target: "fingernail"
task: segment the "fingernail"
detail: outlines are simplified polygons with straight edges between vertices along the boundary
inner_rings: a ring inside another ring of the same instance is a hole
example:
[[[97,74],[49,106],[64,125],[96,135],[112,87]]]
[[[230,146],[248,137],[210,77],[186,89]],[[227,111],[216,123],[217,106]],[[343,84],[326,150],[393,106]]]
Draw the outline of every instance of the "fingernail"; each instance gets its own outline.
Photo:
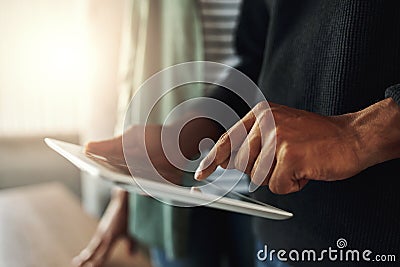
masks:
[[[203,173],[201,170],[196,170],[194,177],[196,180],[200,180],[201,177]]]
[[[201,190],[197,187],[192,186],[190,190],[190,193],[192,193],[196,192],[201,193]]]
[[[258,185],[252,182],[250,182],[248,189],[249,193],[252,193],[257,190],[260,185]]]

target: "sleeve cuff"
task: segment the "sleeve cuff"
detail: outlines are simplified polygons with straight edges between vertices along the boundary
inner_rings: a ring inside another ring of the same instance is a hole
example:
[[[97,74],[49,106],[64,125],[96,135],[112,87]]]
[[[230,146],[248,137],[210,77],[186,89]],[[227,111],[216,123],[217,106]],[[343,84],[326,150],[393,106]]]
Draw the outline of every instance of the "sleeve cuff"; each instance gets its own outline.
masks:
[[[391,86],[387,90],[386,88],[385,94],[385,98],[389,98],[390,96],[399,106],[400,104],[400,84],[399,84]]]

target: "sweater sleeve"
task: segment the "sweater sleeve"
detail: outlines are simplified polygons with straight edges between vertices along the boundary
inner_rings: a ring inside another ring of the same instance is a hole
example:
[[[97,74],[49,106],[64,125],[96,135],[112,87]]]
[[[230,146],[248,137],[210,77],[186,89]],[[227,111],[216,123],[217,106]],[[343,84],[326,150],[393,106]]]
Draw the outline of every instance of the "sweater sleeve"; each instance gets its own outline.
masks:
[[[399,106],[400,104],[400,84],[399,84],[391,86],[387,90],[386,88],[385,94],[385,98],[389,98],[390,96]]]

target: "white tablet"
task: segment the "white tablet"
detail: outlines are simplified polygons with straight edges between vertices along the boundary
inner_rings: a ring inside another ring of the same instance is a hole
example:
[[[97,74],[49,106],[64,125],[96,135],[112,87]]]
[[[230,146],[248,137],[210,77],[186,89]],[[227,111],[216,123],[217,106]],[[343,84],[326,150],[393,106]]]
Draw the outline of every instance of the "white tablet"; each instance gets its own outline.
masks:
[[[222,197],[217,198],[212,194],[208,192],[203,192],[183,187],[178,187],[167,183],[163,183],[135,176],[135,178],[128,174],[111,165],[103,164],[94,158],[87,155],[84,151],[83,147],[73,144],[57,140],[46,138],[44,143],[64,157],[81,170],[123,187],[128,191],[146,195],[148,191],[153,196],[170,202],[185,203],[189,205],[203,205],[208,202],[207,206],[214,208],[276,220],[290,219],[293,214],[250,198],[239,193],[231,192]],[[218,190],[218,185],[213,187]]]

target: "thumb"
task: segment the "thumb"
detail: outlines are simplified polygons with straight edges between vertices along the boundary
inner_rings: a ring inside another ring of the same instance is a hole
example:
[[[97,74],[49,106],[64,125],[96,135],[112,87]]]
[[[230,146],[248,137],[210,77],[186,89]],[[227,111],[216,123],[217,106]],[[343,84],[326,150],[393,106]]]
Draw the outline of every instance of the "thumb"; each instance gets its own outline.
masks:
[[[94,141],[88,142],[85,146],[85,152],[94,154],[99,155],[108,155],[119,156],[123,154],[122,145],[122,138],[123,137],[119,136],[114,138],[106,140],[100,141]]]

